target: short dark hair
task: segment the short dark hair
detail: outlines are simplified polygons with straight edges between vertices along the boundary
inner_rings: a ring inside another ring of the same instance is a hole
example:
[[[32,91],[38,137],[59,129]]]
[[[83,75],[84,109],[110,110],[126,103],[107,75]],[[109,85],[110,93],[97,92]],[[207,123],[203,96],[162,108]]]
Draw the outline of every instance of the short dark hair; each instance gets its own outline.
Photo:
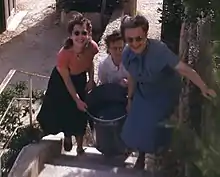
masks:
[[[142,27],[143,31],[147,33],[149,29],[149,23],[147,19],[142,15],[137,15],[133,17],[126,15],[122,18],[121,23],[120,29],[121,31],[122,36],[124,39],[124,34],[126,29],[131,28],[133,28]]]
[[[104,40],[108,50],[109,46],[110,48],[110,43],[115,42],[119,40],[123,40],[120,30],[114,30],[111,34],[107,35]]]
[[[69,21],[68,25],[67,30],[70,35],[72,35],[73,30],[76,24],[77,25],[85,25],[88,32],[89,33],[91,34],[92,30],[92,25],[90,20],[84,17],[81,13],[78,13],[74,15],[72,20],[70,21]],[[69,36],[69,39],[68,37],[64,43],[64,49],[68,49],[72,47],[73,45],[73,41]]]
[[[84,25],[86,26],[86,30],[90,33],[92,32],[92,28],[91,21],[83,16],[83,14],[79,13],[78,13],[74,15],[72,20],[70,21],[69,21],[68,25],[67,30],[70,35],[72,35],[73,30],[76,24],[77,25]]]

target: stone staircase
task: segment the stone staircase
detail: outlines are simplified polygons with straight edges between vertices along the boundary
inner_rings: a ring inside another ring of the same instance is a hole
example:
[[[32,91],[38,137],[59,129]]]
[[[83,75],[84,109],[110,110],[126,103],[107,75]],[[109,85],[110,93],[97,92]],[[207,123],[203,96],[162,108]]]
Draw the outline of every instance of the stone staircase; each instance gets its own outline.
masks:
[[[74,146],[71,152],[65,152],[62,147],[62,143],[61,136],[48,136],[42,139],[39,143],[29,145],[23,148],[14,164],[8,177],[162,177],[161,174],[153,173],[146,171],[141,171],[132,169],[137,157],[132,156],[126,157],[122,156],[113,158],[109,157],[106,157],[103,155],[93,147],[85,147],[85,154],[81,156],[76,156],[76,147]]]
[[[131,157],[127,159],[123,159],[122,157],[114,158],[107,158],[105,157],[94,148],[92,147],[87,147],[85,151],[87,152],[83,156],[77,157],[75,153],[75,146],[72,151],[68,153],[63,153],[59,156],[48,163],[45,164],[43,169],[39,175],[39,177],[141,177],[145,174],[140,172],[139,172],[128,169],[133,165],[135,158]],[[150,175],[145,175],[146,177]]]
[[[86,147],[86,152],[83,156],[77,157],[75,151],[75,146],[72,151],[67,153],[65,152],[61,153],[61,155],[53,159],[49,163],[44,164],[44,168],[39,175],[39,177],[149,177],[153,175],[148,172],[144,171],[136,171],[131,169],[133,165],[136,160],[136,157],[129,157],[126,159],[122,157],[113,158],[109,158],[105,157],[93,147]]]

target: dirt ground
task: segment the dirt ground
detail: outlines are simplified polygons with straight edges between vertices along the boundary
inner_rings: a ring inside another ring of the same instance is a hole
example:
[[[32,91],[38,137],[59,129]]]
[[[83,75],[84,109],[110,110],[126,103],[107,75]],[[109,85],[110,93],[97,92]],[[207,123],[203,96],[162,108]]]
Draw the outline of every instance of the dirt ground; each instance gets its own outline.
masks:
[[[25,71],[32,72],[40,73],[44,75],[49,75],[55,63],[56,59],[56,54],[63,42],[66,36],[66,33],[64,29],[56,24],[56,18],[54,6],[55,2],[54,0],[34,0],[18,0],[18,10],[27,10],[28,13],[19,26],[15,32],[6,32],[1,35],[0,36],[0,82],[2,81],[9,71],[11,69],[16,69]],[[47,81],[38,78],[34,78],[33,83],[34,87],[41,88],[45,88]],[[29,79],[25,75],[18,73],[13,77],[12,81],[25,80]]]

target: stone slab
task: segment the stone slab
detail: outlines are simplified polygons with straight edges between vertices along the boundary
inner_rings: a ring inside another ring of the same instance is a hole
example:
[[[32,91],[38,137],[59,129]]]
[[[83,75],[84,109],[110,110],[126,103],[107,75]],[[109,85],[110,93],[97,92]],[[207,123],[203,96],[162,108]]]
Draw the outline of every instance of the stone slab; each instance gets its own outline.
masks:
[[[120,156],[113,158],[105,157],[94,148],[92,147],[86,147],[86,153],[82,156],[76,156],[75,146],[72,151],[67,153],[62,153],[61,157],[58,157],[46,164],[45,163],[44,169],[39,176],[42,177],[48,177],[52,174],[53,177],[60,177],[64,176],[66,177],[70,176],[83,177],[120,177],[150,177],[154,175],[151,172],[147,171],[140,171],[132,169],[137,157],[131,157],[133,156],[127,157]],[[158,177],[159,175],[158,173],[153,176]]]
[[[148,175],[142,174],[136,175],[138,174],[117,174],[117,171],[109,171],[95,170],[83,168],[73,167],[63,166],[59,166],[51,165],[47,164],[42,172],[40,173],[39,177],[151,177]]]
[[[19,25],[22,21],[25,16],[27,15],[28,11],[21,11],[19,12],[13,16],[13,17],[10,21],[7,27],[7,30],[10,31],[15,31]]]
[[[61,140],[43,140],[38,143],[28,145],[23,148],[19,154],[8,176],[9,177],[37,177],[42,170],[44,166],[44,164],[51,160],[51,159],[56,157],[60,155],[61,149]]]

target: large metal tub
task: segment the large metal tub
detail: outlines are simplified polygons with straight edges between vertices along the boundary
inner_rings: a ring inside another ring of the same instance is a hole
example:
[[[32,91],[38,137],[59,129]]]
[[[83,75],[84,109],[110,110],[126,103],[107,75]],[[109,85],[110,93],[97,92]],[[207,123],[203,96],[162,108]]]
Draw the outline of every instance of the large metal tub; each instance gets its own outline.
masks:
[[[107,156],[114,156],[123,154],[125,151],[125,146],[123,142],[120,137],[121,130],[124,122],[126,118],[127,90],[117,84],[106,84],[97,87],[90,92],[87,97],[86,101],[88,105],[88,109],[87,114],[89,115],[90,121],[92,121],[94,128],[93,134],[96,148],[102,153]]]

